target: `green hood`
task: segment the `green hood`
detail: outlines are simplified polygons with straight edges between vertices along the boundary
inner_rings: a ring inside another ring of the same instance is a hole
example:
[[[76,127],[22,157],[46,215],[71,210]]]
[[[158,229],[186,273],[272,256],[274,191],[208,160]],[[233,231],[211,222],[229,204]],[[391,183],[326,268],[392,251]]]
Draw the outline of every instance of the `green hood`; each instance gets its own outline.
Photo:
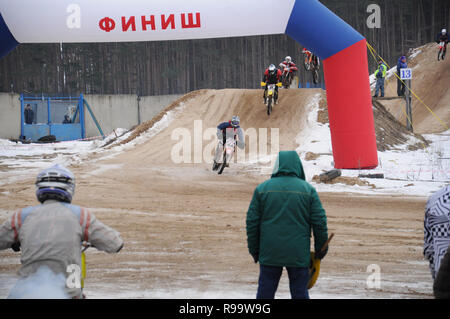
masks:
[[[288,175],[289,176],[295,176],[305,181],[305,176],[302,164],[297,152],[293,151],[280,151],[273,170],[272,177],[284,176]]]

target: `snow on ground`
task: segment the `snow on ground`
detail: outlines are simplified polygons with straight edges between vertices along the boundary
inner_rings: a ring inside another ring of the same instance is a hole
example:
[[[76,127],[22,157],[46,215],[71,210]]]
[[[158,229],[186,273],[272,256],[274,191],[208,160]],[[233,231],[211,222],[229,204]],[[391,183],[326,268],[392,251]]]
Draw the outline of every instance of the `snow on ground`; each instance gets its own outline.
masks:
[[[358,169],[350,170],[345,169],[341,170],[341,176],[354,177],[370,174],[383,174],[385,178],[360,178],[375,186],[352,186],[338,183],[334,184],[313,183],[311,180],[315,175],[334,169],[329,125],[318,123],[316,119],[319,108],[320,93],[311,101],[311,108],[305,129],[297,135],[298,151],[302,160],[307,180],[313,184],[319,192],[347,192],[378,195],[396,195],[423,196],[427,197],[450,182],[450,131],[439,134],[425,134],[424,137],[431,142],[429,147],[413,151],[407,150],[405,145],[398,145],[396,150],[378,152],[379,164],[377,168],[369,170]],[[315,160],[309,161],[304,159],[306,152],[310,152],[321,155]],[[271,168],[265,165],[260,165],[260,171],[266,174],[270,173]]]
[[[88,159],[91,154],[101,154],[103,159],[108,158],[146,141],[160,132],[169,125],[173,118],[184,109],[185,105],[182,102],[178,107],[166,113],[153,127],[130,142],[125,144],[119,145],[133,133],[122,128],[117,129],[103,139],[68,141],[53,143],[34,143],[24,144],[20,142],[12,142],[8,140],[0,139],[0,185],[22,179],[28,176],[36,176],[39,171],[56,163],[68,166],[72,164],[81,164]],[[101,167],[95,173],[112,168],[110,167]],[[1,169],[3,167],[7,167],[7,169]],[[10,169],[14,169],[13,173]]]
[[[206,289],[198,289],[194,287],[181,289],[177,287],[173,289],[149,289],[143,290],[139,286],[133,287],[127,286],[127,289],[123,291],[118,291],[116,283],[104,283],[90,282],[88,286],[83,290],[89,299],[254,299],[256,296],[257,287],[256,283],[244,287],[240,285],[224,287],[218,284],[212,284]],[[314,299],[361,299],[361,294],[349,291],[344,291],[339,295],[324,292],[310,291],[310,297]],[[0,298],[4,299],[8,297],[11,290],[14,286],[19,278],[18,276],[0,274]],[[282,270],[285,272],[281,277],[279,287],[276,294],[276,299],[290,299],[289,285],[286,270]],[[332,281],[336,283],[338,282],[342,283],[350,280],[343,278],[333,278]],[[365,278],[361,278],[360,281],[362,288],[365,284]],[[327,283],[329,278],[324,276],[322,281]],[[17,265],[19,268],[20,262],[17,257]],[[352,279],[352,285],[356,281]]]

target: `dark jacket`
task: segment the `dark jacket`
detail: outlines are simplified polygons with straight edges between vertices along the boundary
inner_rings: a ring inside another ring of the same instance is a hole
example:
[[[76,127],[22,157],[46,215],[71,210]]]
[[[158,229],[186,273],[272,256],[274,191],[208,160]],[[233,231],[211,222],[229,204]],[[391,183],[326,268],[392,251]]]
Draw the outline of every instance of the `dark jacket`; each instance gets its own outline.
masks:
[[[436,38],[436,43],[444,42],[447,43],[449,42],[448,33],[445,34],[445,36],[442,32],[438,34]]]
[[[276,84],[281,81],[282,72],[278,69],[276,69],[274,73],[271,74],[268,69],[266,69],[263,76],[262,82],[265,82],[269,84]]]
[[[402,59],[403,58],[405,57],[403,56],[398,59],[397,67],[397,71],[399,74],[400,70],[400,69],[407,68],[407,62],[403,62]]]
[[[223,122],[218,125],[217,128],[219,130],[224,130],[228,128],[236,128],[236,129],[240,127],[241,126],[234,127],[231,125],[231,121],[226,121],[228,122]]]
[[[25,122],[27,124],[32,124],[34,119],[34,111],[30,108],[25,108],[24,112]]]
[[[328,238],[326,213],[323,208],[316,190],[306,181],[301,161],[296,151],[281,151],[279,155],[271,178],[256,187],[247,214],[246,224],[248,249],[250,254],[263,265],[276,266],[309,267],[310,263],[310,238],[312,229],[314,236],[314,245],[315,251],[319,251]]]
[[[64,117],[63,124],[68,124],[72,123],[70,117],[67,115]]]

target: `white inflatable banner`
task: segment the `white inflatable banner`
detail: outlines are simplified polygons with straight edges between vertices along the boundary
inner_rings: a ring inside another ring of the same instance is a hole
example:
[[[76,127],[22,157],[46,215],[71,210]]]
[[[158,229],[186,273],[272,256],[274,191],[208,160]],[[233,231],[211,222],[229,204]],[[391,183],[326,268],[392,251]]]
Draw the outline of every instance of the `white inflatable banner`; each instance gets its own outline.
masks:
[[[172,40],[202,38],[211,38],[284,33],[296,0],[224,0],[220,1],[208,0],[172,0],[168,1],[136,0],[28,0],[0,0],[0,11],[7,26],[19,43],[95,42]]]

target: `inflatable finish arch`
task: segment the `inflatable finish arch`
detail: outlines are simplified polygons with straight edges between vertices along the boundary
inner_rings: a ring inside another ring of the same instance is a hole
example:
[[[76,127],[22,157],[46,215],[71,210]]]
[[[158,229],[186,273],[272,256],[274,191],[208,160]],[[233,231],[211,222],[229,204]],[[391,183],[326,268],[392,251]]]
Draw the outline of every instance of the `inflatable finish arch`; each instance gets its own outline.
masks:
[[[285,33],[318,55],[323,60],[333,153],[336,168],[373,168],[378,165],[377,150],[370,91],[366,44],[366,39],[317,0],[224,0],[220,1],[202,0],[57,0],[0,0],[0,57],[5,55],[20,43],[44,43],[146,41],[192,39],[277,34]]]

